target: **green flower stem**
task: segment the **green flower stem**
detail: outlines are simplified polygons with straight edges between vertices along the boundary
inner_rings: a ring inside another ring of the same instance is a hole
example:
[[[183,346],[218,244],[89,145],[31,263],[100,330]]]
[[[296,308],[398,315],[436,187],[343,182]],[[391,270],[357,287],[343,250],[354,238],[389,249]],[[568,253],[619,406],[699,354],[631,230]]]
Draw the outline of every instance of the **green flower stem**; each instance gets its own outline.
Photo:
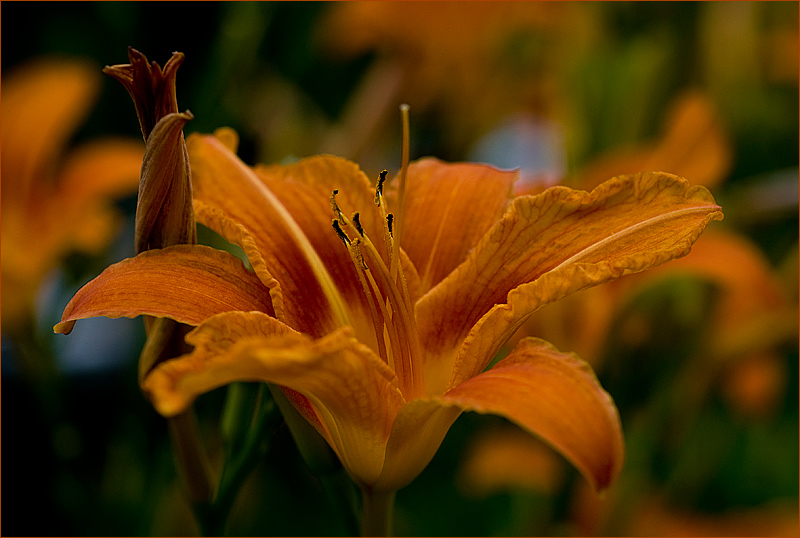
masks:
[[[357,489],[353,481],[342,467],[337,471],[329,474],[319,475],[315,475],[318,481],[320,482],[329,502],[340,516],[348,535],[354,536],[359,533],[359,503]]]
[[[308,468],[316,476],[331,474],[341,469],[341,464],[336,455],[324,439],[304,417],[297,411],[278,387],[274,385],[268,385],[273,398],[280,409],[295,443]]]
[[[192,408],[191,409],[186,412],[168,419],[169,430],[178,469],[187,491],[189,499],[193,505],[202,505],[210,502],[214,494],[213,477],[210,462],[199,434],[197,420]]]
[[[335,453],[324,439],[304,417],[297,411],[278,387],[273,385],[268,385],[275,402],[280,409],[292,437],[307,467],[320,483],[334,508],[341,515],[343,523],[354,534],[358,532],[357,496],[353,482],[344,469]]]
[[[269,434],[274,433],[282,418],[278,408],[265,390],[266,384],[259,387],[254,413],[251,412],[252,421],[246,420],[250,427],[242,443],[228,457],[223,468],[217,495],[208,510],[209,514],[206,518],[206,531],[208,536],[215,536],[222,535],[233,503],[242,485],[259,461],[269,449]],[[240,413],[240,420],[244,421],[249,418]],[[241,394],[234,393],[236,399],[240,398]]]
[[[220,420],[220,429],[225,457],[227,461],[240,452],[243,445],[251,428],[255,427],[262,394],[262,390],[255,387],[253,383],[236,382],[229,385],[227,389],[226,397]]]
[[[362,511],[361,536],[391,536],[392,522],[392,515],[396,491],[382,492],[375,492],[366,488],[362,488]]]

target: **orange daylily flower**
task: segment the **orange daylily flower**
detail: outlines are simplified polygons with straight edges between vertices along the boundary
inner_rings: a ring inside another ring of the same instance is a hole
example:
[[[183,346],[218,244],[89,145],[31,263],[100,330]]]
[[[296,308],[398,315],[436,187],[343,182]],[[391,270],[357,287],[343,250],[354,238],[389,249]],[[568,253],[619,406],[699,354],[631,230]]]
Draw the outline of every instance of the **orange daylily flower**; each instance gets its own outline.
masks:
[[[224,128],[215,135],[192,135],[186,140],[193,172],[196,219],[245,250],[252,272],[230,254],[203,246],[182,245],[149,251],[110,267],[78,292],[66,308],[56,332],[68,333],[79,318],[155,315],[198,326],[186,339],[195,347],[191,353],[158,365],[142,383],[157,410],[167,417],[183,412],[200,394],[238,379],[279,384],[295,406],[328,442],[365,494],[389,493],[408,484],[430,461],[450,426],[463,411],[499,414],[545,440],[572,462],[597,489],[606,489],[620,471],[624,449],[617,409],[586,363],[538,339],[524,339],[508,356],[486,369],[508,337],[537,309],[581,289],[641,271],[686,254],[707,224],[723,215],[707,190],[670,174],[646,173],[613,179],[589,193],[557,186],[537,196],[510,197],[517,174],[475,164],[448,164],[429,157],[400,170],[398,192],[383,196],[383,177],[376,190],[354,163],[331,156],[316,156],[285,166],[247,166],[236,157],[237,134]]]
[[[3,286],[2,317],[6,328],[22,323],[31,316],[35,294],[43,278],[71,251],[96,253],[109,244],[121,217],[111,205],[114,199],[136,192],[143,145],[135,141],[118,138],[93,141],[66,152],[70,137],[87,114],[99,90],[99,76],[92,66],[76,60],[41,59],[24,66],[4,77],[2,96],[2,277]]]

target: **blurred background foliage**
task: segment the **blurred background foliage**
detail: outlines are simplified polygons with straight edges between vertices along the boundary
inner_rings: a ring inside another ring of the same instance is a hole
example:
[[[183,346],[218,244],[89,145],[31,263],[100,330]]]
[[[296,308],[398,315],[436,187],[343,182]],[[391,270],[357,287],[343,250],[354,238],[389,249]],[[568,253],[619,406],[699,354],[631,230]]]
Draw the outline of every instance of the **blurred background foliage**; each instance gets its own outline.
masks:
[[[569,465],[542,445],[495,418],[466,414],[457,421],[428,469],[397,496],[395,531],[398,535],[798,535],[798,6],[797,2],[428,3],[181,2],[15,2],[2,4],[2,84],[36,58],[81,59],[96,67],[125,62],[129,44],[162,65],[174,50],[187,54],[178,74],[178,102],[195,115],[186,132],[233,126],[241,135],[240,155],[247,163],[274,163],[327,151],[358,161],[370,178],[400,165],[399,103],[411,104],[411,158],[433,155],[450,160],[477,160],[521,170],[520,192],[537,192],[555,182],[586,189],[613,175],[657,168],[708,186],[725,210],[725,221],[713,224],[690,256],[648,273],[582,293],[541,310],[521,332],[545,338],[591,362],[619,407],[627,442],[627,461],[620,481],[600,500]],[[37,293],[28,308],[15,306],[19,286],[5,269],[18,252],[48,244],[36,226],[15,241],[6,222],[17,186],[3,150],[2,529],[4,535],[178,535],[198,532],[175,475],[165,424],[142,397],[136,383],[136,360],[144,338],[141,320],[86,320],[68,338],[51,333],[72,293],[109,264],[131,255],[135,186],[108,195],[123,218],[100,250],[72,244],[31,283]],[[300,459],[285,428],[277,428],[267,454],[238,495],[228,526],[232,535],[335,535],[348,533],[348,524]],[[53,153],[53,168],[83,143],[117,136],[140,141],[140,130],[127,93],[105,76],[87,116]],[[208,445],[218,456],[222,389],[200,399],[196,406]],[[2,138],[24,144],[29,132],[7,133]],[[69,204],[63,192],[49,208],[50,214]],[[58,81],[48,83],[53,96],[61,95]],[[3,91],[3,119],[10,115]]]

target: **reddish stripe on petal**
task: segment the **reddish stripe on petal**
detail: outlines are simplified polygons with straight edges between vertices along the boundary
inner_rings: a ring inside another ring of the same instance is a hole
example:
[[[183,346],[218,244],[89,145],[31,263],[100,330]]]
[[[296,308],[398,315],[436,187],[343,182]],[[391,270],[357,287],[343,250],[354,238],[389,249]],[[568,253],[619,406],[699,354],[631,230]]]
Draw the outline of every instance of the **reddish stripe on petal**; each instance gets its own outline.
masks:
[[[424,291],[436,285],[463,261],[469,252],[492,225],[501,218],[511,199],[512,187],[519,175],[518,171],[502,171],[486,165],[469,163],[446,163],[434,158],[427,158],[410,164],[408,172],[402,235],[402,246],[418,270]]]

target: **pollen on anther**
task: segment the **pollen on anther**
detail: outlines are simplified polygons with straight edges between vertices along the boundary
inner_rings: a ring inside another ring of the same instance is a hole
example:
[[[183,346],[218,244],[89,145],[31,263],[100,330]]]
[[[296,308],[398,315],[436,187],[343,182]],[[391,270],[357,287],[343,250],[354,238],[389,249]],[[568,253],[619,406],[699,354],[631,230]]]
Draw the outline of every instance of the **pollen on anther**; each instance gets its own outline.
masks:
[[[342,240],[345,245],[350,245],[350,239],[342,229],[340,223],[338,219],[332,219],[332,226],[341,240]]]
[[[386,175],[387,177],[388,171],[384,169],[380,174],[378,182],[376,187],[375,202],[376,206],[380,206],[381,203],[380,200],[383,194],[383,186],[386,180]]]
[[[387,223],[388,231],[390,235],[393,235],[393,227],[394,215],[391,213],[389,213],[386,218]]]
[[[364,232],[362,226],[360,222],[360,214],[356,211],[352,216],[353,225],[355,226],[356,230],[360,236],[364,237]]]
[[[340,209],[336,201],[336,196],[339,192],[338,189],[334,189],[329,199],[334,216],[339,219],[344,220]]]

